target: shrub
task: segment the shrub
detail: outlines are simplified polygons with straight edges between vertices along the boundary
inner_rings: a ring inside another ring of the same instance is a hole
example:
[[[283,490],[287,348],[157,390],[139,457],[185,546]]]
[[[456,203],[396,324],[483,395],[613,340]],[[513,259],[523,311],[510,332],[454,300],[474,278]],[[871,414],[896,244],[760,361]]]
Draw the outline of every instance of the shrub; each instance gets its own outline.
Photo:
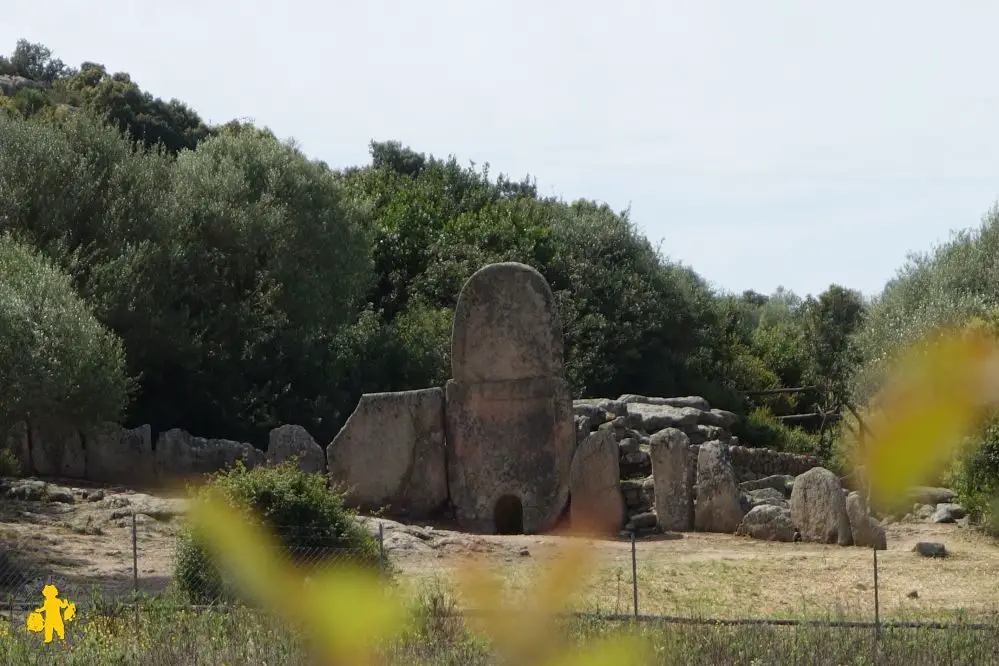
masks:
[[[779,451],[802,454],[820,455],[824,456],[818,436],[810,434],[799,428],[789,426],[780,421],[767,408],[758,408],[753,410],[737,430],[736,434],[751,447],[769,448]]]
[[[259,520],[275,534],[285,551],[302,567],[324,563],[350,563],[377,567],[379,560],[379,548],[376,540],[356,521],[353,513],[345,508],[342,493],[337,489],[328,487],[324,476],[300,471],[291,460],[274,467],[259,467],[249,470],[239,463],[234,469],[216,474],[198,492],[202,496],[211,490],[219,492],[225,500],[244,510],[255,520]],[[194,603],[205,603],[234,598],[235,594],[214,563],[200,535],[186,527],[179,535],[174,568],[174,582],[180,592]]]
[[[77,295],[67,275],[28,246],[16,242],[8,235],[0,235],[0,385],[4,386],[0,400],[0,427],[6,428],[18,421],[54,419],[79,427],[102,421],[116,420],[127,403],[132,384],[126,373],[124,349],[119,339],[95,319],[86,302]]]
[[[21,475],[21,467],[19,462],[10,449],[0,448],[0,477],[15,477]]]
[[[996,500],[999,495],[999,418],[994,418],[986,425],[980,438],[969,442],[969,446],[956,460],[950,472],[949,485],[956,492],[961,503],[967,510],[972,520],[981,525],[994,536],[999,536],[999,516],[997,512]]]

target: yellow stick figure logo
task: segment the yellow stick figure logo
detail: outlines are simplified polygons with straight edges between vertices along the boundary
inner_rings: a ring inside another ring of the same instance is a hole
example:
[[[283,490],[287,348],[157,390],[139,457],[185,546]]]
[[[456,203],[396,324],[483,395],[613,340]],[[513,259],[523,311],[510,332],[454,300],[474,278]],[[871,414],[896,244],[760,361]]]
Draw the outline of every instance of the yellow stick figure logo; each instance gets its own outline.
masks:
[[[42,592],[45,601],[42,607],[36,609],[27,617],[27,630],[34,632],[45,632],[45,643],[51,643],[54,631],[60,640],[65,640],[64,621],[71,621],[75,618],[76,610],[75,604],[59,597],[57,588],[53,585],[45,585]],[[65,614],[61,613],[65,608]]]

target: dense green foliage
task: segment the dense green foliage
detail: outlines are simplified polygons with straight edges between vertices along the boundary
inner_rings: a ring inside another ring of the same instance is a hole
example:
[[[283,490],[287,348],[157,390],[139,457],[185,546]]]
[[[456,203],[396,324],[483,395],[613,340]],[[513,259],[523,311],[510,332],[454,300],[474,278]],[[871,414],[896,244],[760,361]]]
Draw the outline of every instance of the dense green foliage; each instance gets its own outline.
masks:
[[[214,475],[199,491],[200,497],[214,491],[232,505],[250,513],[273,533],[283,549],[302,565],[316,565],[333,557],[337,563],[352,562],[367,566],[377,566],[379,562],[379,548],[374,538],[354,520],[353,514],[343,506],[343,498],[339,491],[329,488],[323,476],[300,471],[294,461],[288,461],[276,467],[258,467],[248,471],[240,465],[232,470]],[[232,595],[234,591],[215,564],[201,536],[186,525],[178,538],[174,569],[174,581],[178,590],[194,603],[213,603]]]
[[[132,386],[125,369],[124,351],[120,340],[96,320],[86,303],[74,292],[69,277],[30,247],[14,242],[9,235],[0,235],[0,384],[0,431],[5,432],[10,425],[18,421],[61,420],[81,427],[98,421],[118,419],[126,404]]]
[[[912,256],[907,264],[871,304],[862,327],[856,336],[858,353],[863,362],[854,375],[852,389],[858,403],[866,401],[876,390],[895,354],[921,335],[938,326],[970,326],[985,327],[999,334],[999,264],[995,261],[999,253],[999,209],[994,209],[987,214],[979,228],[960,232],[949,242],[928,252]],[[999,488],[999,419],[993,418],[954,466],[950,481],[969,510],[986,523],[994,524],[993,501]]]
[[[800,396],[752,397],[745,392],[809,384],[835,389],[848,371],[849,335],[862,308],[858,295],[838,287],[804,300],[782,290],[772,296],[719,294],[689,267],[676,263],[638,231],[628,214],[588,200],[569,202],[539,195],[530,177],[518,181],[449,159],[424,155],[395,142],[371,142],[371,164],[335,172],[265,130],[237,121],[210,128],[179,102],[164,102],[141,90],[126,73],[110,75],[98,64],[66,67],[47,48],[21,41],[0,70],[37,82],[0,99],[0,191],[5,201],[2,228],[61,266],[98,320],[121,339],[138,388],[125,416],[130,425],[150,423],[156,431],[178,426],[205,436],[240,438],[262,445],[269,429],[280,423],[301,423],[321,441],[330,440],[365,391],[402,390],[442,384],[450,375],[450,319],[463,282],[477,269],[492,261],[518,260],[539,268],[555,292],[565,334],[567,374],[574,396],[702,394],[715,405],[745,414],[764,406],[779,416],[812,410],[827,399],[823,390]],[[777,447],[797,447],[793,430],[767,441]]]

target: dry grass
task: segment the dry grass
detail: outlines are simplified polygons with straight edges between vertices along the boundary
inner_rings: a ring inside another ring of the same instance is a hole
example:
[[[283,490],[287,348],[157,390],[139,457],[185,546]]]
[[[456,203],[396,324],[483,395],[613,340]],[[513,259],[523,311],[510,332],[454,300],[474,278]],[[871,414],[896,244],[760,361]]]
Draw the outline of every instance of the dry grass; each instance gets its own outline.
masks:
[[[640,613],[727,618],[744,617],[780,617],[872,619],[874,615],[873,552],[867,549],[809,544],[771,543],[724,535],[690,533],[681,538],[640,540],[636,546]],[[878,553],[880,610],[882,618],[952,620],[958,617],[984,619],[999,611],[999,545],[983,536],[951,525],[920,525],[893,525],[888,530],[889,550]],[[590,541],[599,556],[599,569],[582,583],[575,603],[580,610],[627,613],[632,611],[631,545],[623,541]],[[512,598],[529,591],[539,569],[558,565],[557,537],[505,537],[530,550],[530,557],[488,550],[475,554],[501,566]],[[449,584],[469,555],[398,561],[412,586],[430,577],[440,577]],[[943,541],[952,555],[943,561],[923,558],[910,551],[917,541]]]

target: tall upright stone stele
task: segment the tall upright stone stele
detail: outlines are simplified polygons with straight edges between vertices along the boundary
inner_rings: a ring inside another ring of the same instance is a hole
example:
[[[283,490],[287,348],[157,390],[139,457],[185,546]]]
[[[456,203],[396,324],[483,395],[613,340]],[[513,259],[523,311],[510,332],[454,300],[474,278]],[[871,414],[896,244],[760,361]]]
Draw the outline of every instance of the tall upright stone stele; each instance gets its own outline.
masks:
[[[568,501],[571,460],[575,445],[571,398],[564,375],[562,331],[552,291],[543,276],[533,268],[519,263],[498,263],[481,268],[463,285],[455,312],[452,334],[452,378],[446,385],[447,466],[450,495],[459,525],[466,530],[490,533],[536,533],[553,527]]]

